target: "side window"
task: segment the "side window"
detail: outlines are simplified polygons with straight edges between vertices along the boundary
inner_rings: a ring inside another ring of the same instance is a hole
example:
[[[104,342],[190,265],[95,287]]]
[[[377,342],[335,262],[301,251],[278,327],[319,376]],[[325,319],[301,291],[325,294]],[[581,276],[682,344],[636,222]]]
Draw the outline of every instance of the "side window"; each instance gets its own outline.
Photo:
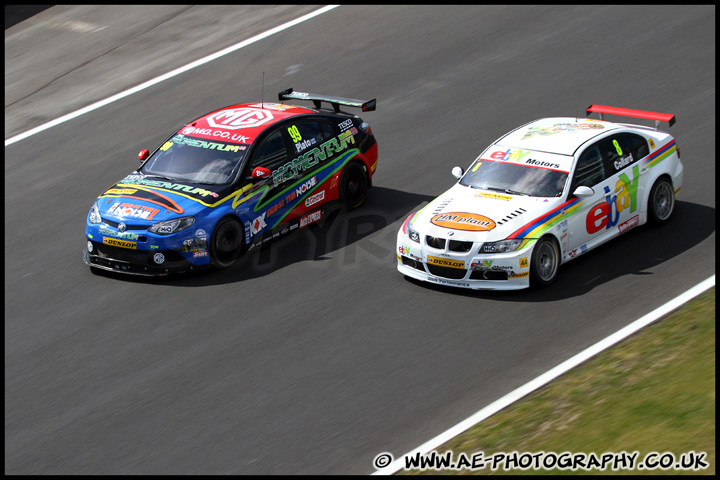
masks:
[[[257,167],[265,167],[272,171],[283,165],[289,161],[285,144],[282,135],[282,131],[278,130],[268,136],[263,142],[253,156],[250,166],[250,172]]]
[[[306,152],[321,145],[332,137],[332,126],[314,121],[306,121],[295,122],[287,126],[287,131],[291,141],[294,146],[293,154],[301,154]]]
[[[604,180],[606,177],[602,156],[597,144],[585,150],[579,160],[576,167],[570,192],[572,193],[578,186],[586,186],[591,187]]]
[[[604,156],[606,173],[610,176],[634,163],[648,154],[649,152],[646,141],[641,137],[635,134],[623,133],[608,138],[600,142],[600,146]]]

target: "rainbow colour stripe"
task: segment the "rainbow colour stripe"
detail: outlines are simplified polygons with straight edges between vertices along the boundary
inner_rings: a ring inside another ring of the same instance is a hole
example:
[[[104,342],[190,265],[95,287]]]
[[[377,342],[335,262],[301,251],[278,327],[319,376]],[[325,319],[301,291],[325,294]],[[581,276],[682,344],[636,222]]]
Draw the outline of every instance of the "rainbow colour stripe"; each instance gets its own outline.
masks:
[[[556,208],[526,224],[506,238],[538,238],[546,231],[558,223],[564,218],[570,215],[580,207],[583,202],[583,199],[576,197],[562,204]]]
[[[673,140],[657,150],[642,160],[642,165],[643,169],[651,168],[663,160],[677,151],[676,141]]]

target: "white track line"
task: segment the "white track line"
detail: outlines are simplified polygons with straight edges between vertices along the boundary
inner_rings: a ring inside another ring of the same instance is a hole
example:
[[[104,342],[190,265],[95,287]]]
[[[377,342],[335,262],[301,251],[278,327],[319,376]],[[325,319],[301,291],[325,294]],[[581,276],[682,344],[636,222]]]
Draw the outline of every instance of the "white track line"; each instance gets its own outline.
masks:
[[[192,69],[202,65],[273,35],[305,21],[327,12],[340,5],[329,5],[250,38],[237,44],[205,57],[134,87],[71,113],[63,116],[27,131],[4,141],[6,147],[21,140],[90,112],[140,91]]]
[[[433,450],[494,414],[541,387],[575,367],[678,308],[697,296],[715,286],[715,275],[712,276],[664,305],[658,308],[604,339],[555,367],[519,388],[487,406],[450,429],[395,460],[387,466],[374,472],[373,475],[391,475],[403,469],[405,465],[404,458],[418,454],[423,455]]]

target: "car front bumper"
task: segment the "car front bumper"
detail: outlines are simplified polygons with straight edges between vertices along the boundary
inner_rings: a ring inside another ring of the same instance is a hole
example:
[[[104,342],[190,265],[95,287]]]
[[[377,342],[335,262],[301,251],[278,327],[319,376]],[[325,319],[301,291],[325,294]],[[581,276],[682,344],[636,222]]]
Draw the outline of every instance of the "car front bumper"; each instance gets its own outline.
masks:
[[[420,243],[412,242],[400,229],[398,233],[396,254],[398,271],[408,277],[440,285],[479,290],[516,290],[528,288],[530,284],[530,260],[535,242],[531,242],[522,249],[513,252],[488,255],[477,253],[483,242],[473,242],[471,246],[465,253],[433,248],[425,244],[424,236]]]

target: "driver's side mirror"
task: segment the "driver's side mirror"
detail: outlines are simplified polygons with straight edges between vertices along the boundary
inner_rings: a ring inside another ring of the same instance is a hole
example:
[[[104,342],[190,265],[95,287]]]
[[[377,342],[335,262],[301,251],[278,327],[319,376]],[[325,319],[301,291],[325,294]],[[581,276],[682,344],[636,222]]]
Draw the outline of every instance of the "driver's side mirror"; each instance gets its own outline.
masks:
[[[574,196],[581,197],[589,197],[593,195],[594,195],[594,190],[591,188],[587,186],[578,186],[573,193]]]
[[[141,162],[147,159],[148,158],[150,153],[148,149],[143,149],[139,152],[138,157]]]
[[[264,178],[269,176],[273,173],[268,168],[262,167],[257,167],[253,169],[251,176],[253,178]]]
[[[461,167],[457,166],[453,168],[451,173],[455,178],[459,179],[463,176],[464,172],[464,171]]]

